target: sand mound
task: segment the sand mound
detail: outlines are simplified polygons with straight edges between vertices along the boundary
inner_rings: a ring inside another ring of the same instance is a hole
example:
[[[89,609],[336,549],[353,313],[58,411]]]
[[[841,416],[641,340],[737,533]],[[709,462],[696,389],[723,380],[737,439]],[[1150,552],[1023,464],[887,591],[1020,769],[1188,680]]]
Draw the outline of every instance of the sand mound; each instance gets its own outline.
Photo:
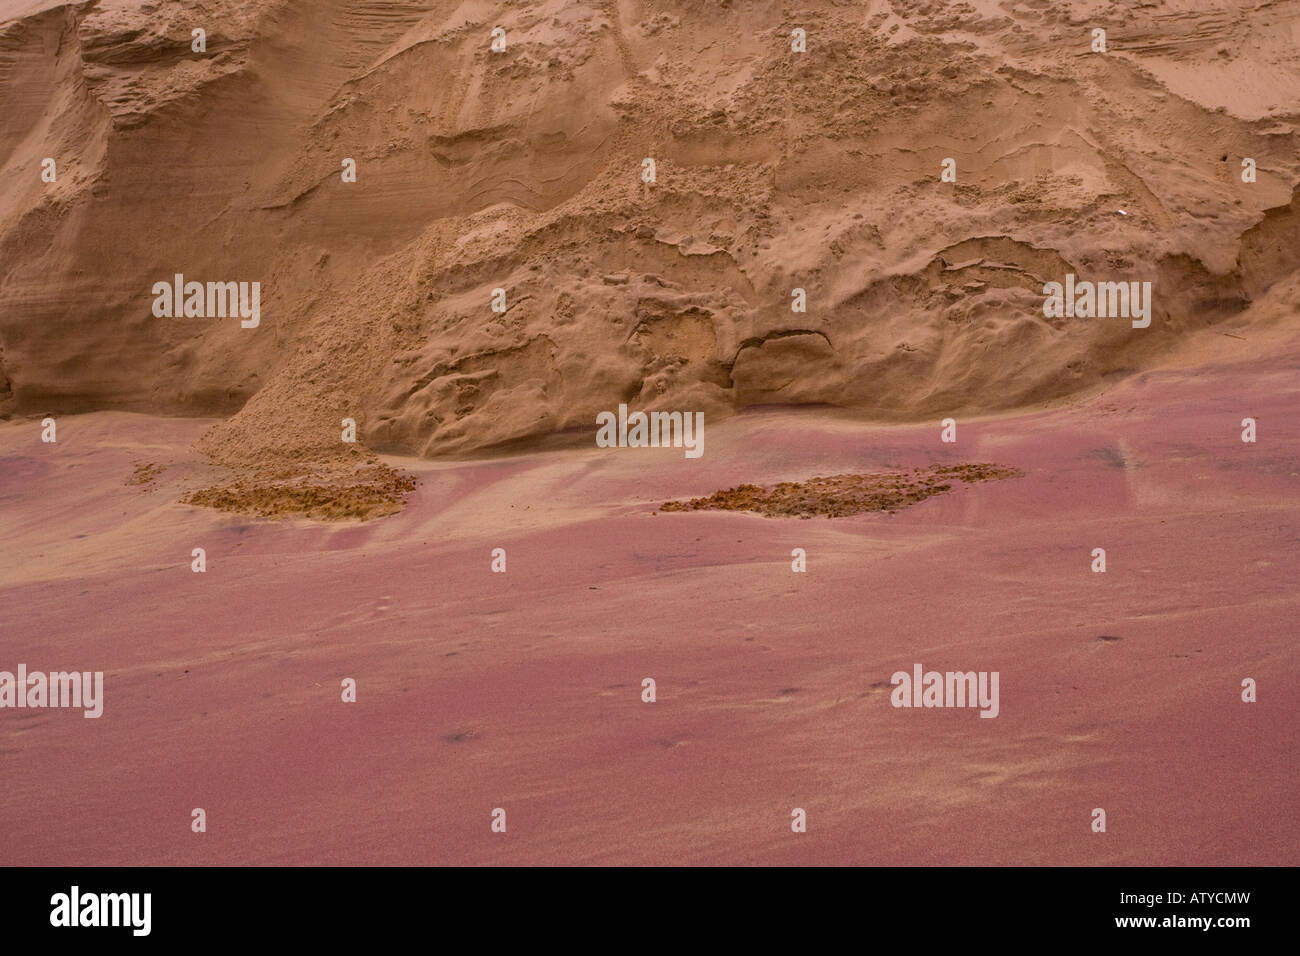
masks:
[[[1299,264],[1300,57],[1280,39],[1300,29],[1300,2],[1247,11],[1205,0],[1146,3],[1139,12],[1083,2],[810,4],[538,1],[509,3],[208,2],[178,10],[151,3],[57,5],[28,0],[0,4],[0,158],[7,187],[0,203],[0,414],[43,415],[107,408],[231,416],[203,442],[216,461],[241,469],[351,467],[355,450],[339,440],[342,419],[354,419],[361,443],[374,451],[448,457],[594,430],[595,413],[617,407],[705,410],[711,422],[753,404],[830,404],[879,421],[980,414],[1056,400],[1156,364],[1195,331],[1232,319],[1236,329],[1293,317],[1293,304],[1270,294]],[[1065,277],[1153,282],[1152,323],[1044,317],[1042,286]],[[179,273],[196,280],[261,282],[261,324],[248,329],[232,318],[155,318],[152,285]],[[1108,52],[1090,52],[1093,28],[1107,29]],[[207,52],[191,51],[193,28],[207,29]],[[794,29],[807,30],[807,53],[791,51]],[[505,28],[506,51],[491,52],[491,30]],[[41,181],[43,158],[56,159],[57,181]],[[1258,181],[1242,182],[1242,159],[1254,159]],[[343,182],[344,160],[356,160],[356,182]],[[955,160],[956,182],[940,181],[947,158]],[[642,182],[645,159],[655,160],[655,182]]]

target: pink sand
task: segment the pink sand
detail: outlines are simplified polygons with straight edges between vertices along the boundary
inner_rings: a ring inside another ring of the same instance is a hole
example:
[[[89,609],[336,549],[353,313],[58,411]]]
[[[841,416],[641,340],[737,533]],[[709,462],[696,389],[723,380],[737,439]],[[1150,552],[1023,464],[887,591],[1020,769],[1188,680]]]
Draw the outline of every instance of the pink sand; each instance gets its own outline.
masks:
[[[1296,361],[1290,358],[1244,366],[1142,375],[1072,408],[960,425],[956,446],[940,444],[938,423],[889,428],[826,420],[825,414],[758,412],[709,428],[703,460],[669,450],[582,450],[467,463],[400,462],[423,481],[404,514],[360,525],[250,519],[177,504],[203,467],[189,447],[207,423],[108,413],[60,419],[58,445],[41,444],[36,421],[0,425],[0,668],[104,670],[106,704],[99,721],[66,710],[0,710],[0,864],[506,864],[510,863],[1279,864],[1296,861],[1300,830],[1296,793],[1300,515]],[[1019,466],[1025,478],[964,487],[900,513],[798,521],[719,513],[652,514],[654,504],[736,484],[968,460]],[[999,670],[1001,714],[892,708],[888,678],[918,661],[931,670]],[[123,484],[139,461],[172,463],[152,492]],[[1240,442],[1240,420],[1258,418],[1259,443]],[[508,550],[507,574],[489,572],[492,548]],[[791,808],[807,809],[808,833],[790,832]],[[1108,573],[1089,571],[1093,547],[1107,549]],[[358,703],[340,702],[342,678],[357,679]],[[190,571],[191,548],[206,548],[208,573]],[[1092,808],[1106,808],[1108,833],[1090,832]],[[1240,702],[1244,677],[1258,681],[1259,703]],[[791,573],[793,547],[807,549],[808,573]],[[641,703],[641,678],[657,680],[658,702]],[[494,807],[507,809],[507,834],[489,831]],[[207,810],[208,832],[190,832],[193,807]]]

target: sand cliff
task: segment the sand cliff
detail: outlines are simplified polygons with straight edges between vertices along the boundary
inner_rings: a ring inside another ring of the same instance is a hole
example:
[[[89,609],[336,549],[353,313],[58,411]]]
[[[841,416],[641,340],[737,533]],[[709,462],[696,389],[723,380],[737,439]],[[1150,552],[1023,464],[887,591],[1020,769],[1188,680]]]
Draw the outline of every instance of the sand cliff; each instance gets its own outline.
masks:
[[[1152,2],[1130,12],[1091,2],[928,3],[432,2],[21,3],[0,3],[0,413],[24,416],[111,409],[231,417],[204,438],[204,449],[226,465],[357,457],[338,440],[340,419],[354,417],[366,448],[429,457],[454,456],[592,429],[596,412],[616,406],[704,409],[713,421],[751,405],[827,404],[882,422],[987,413],[1050,402],[1154,365],[1191,333],[1230,318],[1248,325],[1293,319],[1300,236],[1298,136],[1300,3]],[[1065,275],[1153,282],[1153,324],[1043,317],[1042,286]],[[231,319],[154,317],[150,287],[178,272],[195,279],[262,283],[261,325],[247,330]],[[1107,30],[1107,53],[1089,49],[1095,27]],[[56,182],[41,181],[42,158],[57,161]],[[191,50],[191,29],[206,30],[206,53]],[[807,31],[807,53],[791,52],[794,29]],[[793,289],[806,290],[807,312],[791,311]],[[944,159],[956,160],[956,183],[940,181]],[[491,311],[493,289],[505,289],[506,312]],[[1243,158],[1256,161],[1256,182],[1241,179]],[[343,182],[342,160],[356,160],[356,182]],[[656,163],[655,183],[641,181],[645,158]],[[489,49],[499,24],[507,50]]]

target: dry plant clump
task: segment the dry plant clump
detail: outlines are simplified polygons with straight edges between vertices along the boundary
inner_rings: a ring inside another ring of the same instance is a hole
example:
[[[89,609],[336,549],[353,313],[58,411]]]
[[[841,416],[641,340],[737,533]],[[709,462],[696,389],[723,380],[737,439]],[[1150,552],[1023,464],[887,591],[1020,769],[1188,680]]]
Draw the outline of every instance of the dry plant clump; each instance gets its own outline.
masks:
[[[155,482],[160,475],[166,470],[166,466],[155,463],[137,463],[131,476],[126,479],[125,484],[135,486],[148,486]]]
[[[668,501],[659,509],[666,512],[710,510],[751,511],[767,517],[841,517],[868,512],[894,512],[951,490],[953,480],[969,483],[1018,477],[1024,474],[1017,469],[985,463],[974,463],[951,466],[935,465],[910,471],[816,477],[800,482],[783,482],[771,487],[744,484],[685,502]]]
[[[415,489],[417,479],[382,463],[371,463],[350,470],[328,469],[306,474],[297,469],[264,470],[190,493],[181,499],[183,503],[267,517],[282,517],[297,515],[320,520],[370,519],[398,512],[402,509],[406,495]]]

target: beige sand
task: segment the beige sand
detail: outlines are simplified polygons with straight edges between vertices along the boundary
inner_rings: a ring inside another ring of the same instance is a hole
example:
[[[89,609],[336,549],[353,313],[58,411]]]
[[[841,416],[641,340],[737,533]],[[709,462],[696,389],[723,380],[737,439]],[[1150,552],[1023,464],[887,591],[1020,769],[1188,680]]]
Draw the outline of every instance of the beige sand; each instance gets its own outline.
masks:
[[[1297,265],[1300,70],[1294,48],[1300,3],[1161,2],[1123,11],[1098,2],[941,4],[689,3],[678,0],[381,3],[220,0],[181,10],[118,0],[83,6],[0,2],[0,154],[7,184],[0,206],[0,413],[40,415],[102,409],[233,416],[204,440],[207,452],[238,467],[340,456],[339,421],[354,417],[365,445],[382,452],[441,457],[566,433],[616,404],[707,410],[712,421],[754,404],[825,403],[879,421],[990,413],[1081,394],[1152,364],[1194,329],[1231,320]],[[1153,328],[1137,331],[1122,320],[1071,322],[1041,316],[1042,285],[1070,271],[1103,280],[1152,280],[1157,291]],[[260,328],[217,319],[154,319],[150,286],[178,272],[199,280],[263,282]],[[192,26],[207,27],[208,54],[189,51]],[[1109,53],[1089,52],[1093,27],[1108,28]],[[60,161],[57,184],[39,181],[43,156]],[[490,29],[507,29],[507,52],[489,52]],[[791,53],[793,28],[808,30],[808,53]],[[657,183],[640,182],[643,158],[657,159]],[[942,159],[957,161],[957,183],[940,182]],[[807,290],[807,313],[791,312],[792,289]],[[357,183],[342,182],[342,159],[358,161]],[[1241,182],[1242,158],[1256,160],[1258,181]],[[506,289],[507,312],[491,312],[492,289]]]

